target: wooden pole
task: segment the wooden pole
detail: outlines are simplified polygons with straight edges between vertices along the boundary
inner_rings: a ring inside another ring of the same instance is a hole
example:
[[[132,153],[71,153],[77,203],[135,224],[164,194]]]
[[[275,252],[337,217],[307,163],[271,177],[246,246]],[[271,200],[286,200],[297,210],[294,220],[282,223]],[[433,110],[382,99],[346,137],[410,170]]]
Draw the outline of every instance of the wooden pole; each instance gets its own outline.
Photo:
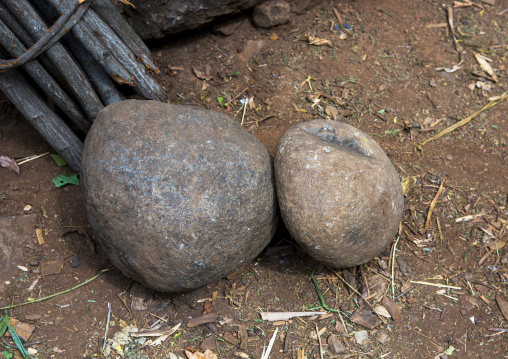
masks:
[[[58,69],[64,80],[68,85],[89,118],[93,121],[97,114],[104,107],[86,76],[76,64],[62,44],[57,43],[46,51],[46,53],[53,63]],[[32,37],[38,39],[44,36],[48,29],[44,22],[37,13],[30,5],[27,0],[3,0],[7,6],[11,11],[19,16],[19,20]]]
[[[62,90],[60,86],[40,64],[36,59],[27,63],[23,67],[24,69],[44,92],[78,127],[82,131],[86,133],[91,125],[91,122],[87,119],[79,108],[69,96]],[[0,38],[0,43],[12,56],[17,57],[24,53],[26,49],[23,45],[3,22],[0,19],[0,33],[4,34]]]
[[[67,126],[49,107],[37,94],[28,82],[18,70],[13,69],[5,72],[0,72],[0,89],[12,103],[41,135],[71,167],[79,172],[80,169],[83,144],[71,130]],[[3,58],[1,54],[0,58]]]

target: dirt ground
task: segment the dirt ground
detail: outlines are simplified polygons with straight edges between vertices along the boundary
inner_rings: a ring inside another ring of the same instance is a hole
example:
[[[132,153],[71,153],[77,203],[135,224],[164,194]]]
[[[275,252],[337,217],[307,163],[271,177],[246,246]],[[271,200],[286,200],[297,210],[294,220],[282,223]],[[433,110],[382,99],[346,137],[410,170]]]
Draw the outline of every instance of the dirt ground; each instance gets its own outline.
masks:
[[[151,338],[134,338],[129,344],[115,343],[108,357],[143,358],[184,358],[184,348],[213,349],[218,358],[259,358],[277,330],[270,358],[312,358],[508,358],[508,313],[502,314],[503,299],[508,301],[508,156],[508,101],[503,101],[447,135],[418,148],[418,144],[481,109],[494,97],[507,91],[507,65],[508,15],[504,1],[476,1],[474,6],[453,9],[453,18],[462,60],[459,70],[450,73],[436,68],[452,68],[461,61],[447,23],[446,9],[453,1],[356,0],[335,2],[325,1],[293,17],[289,24],[266,30],[255,28],[247,15],[188,34],[179,35],[149,44],[161,73],[155,77],[168,93],[169,102],[208,108],[229,115],[258,137],[272,154],[281,133],[298,122],[329,117],[351,124],[371,135],[388,154],[408,190],[399,235],[383,254],[360,267],[333,271],[312,260],[294,245],[282,226],[268,248],[246,267],[219,281],[187,293],[171,294],[146,291],[109,265],[87,224],[79,185],[55,188],[51,180],[60,173],[74,173],[69,167],[58,167],[48,155],[20,165],[20,175],[0,167],[0,220],[14,250],[9,263],[1,262],[3,269],[0,308],[43,297],[75,287],[106,269],[111,269],[83,286],[44,301],[8,309],[8,315],[36,328],[25,344],[40,358],[102,357],[109,302],[112,306],[107,339],[129,325],[145,329],[159,322],[165,330],[181,322],[180,328],[157,346],[146,345]],[[0,155],[19,158],[53,151],[6,100],[0,103]],[[260,312],[324,311],[320,316],[296,318],[274,323],[261,319]],[[489,58],[499,82],[490,80],[474,57],[476,52]],[[217,313],[218,321],[189,328],[188,321],[205,313]],[[310,45],[307,34],[330,41],[329,45]],[[379,323],[371,329],[358,323],[358,317]],[[9,358],[10,339],[2,338],[3,352]],[[333,355],[330,343],[341,344],[343,352]],[[244,112],[240,99],[253,99]],[[342,32],[333,9],[337,9],[342,21]],[[231,36],[216,33],[233,28]],[[326,312],[318,295],[332,311]],[[383,316],[388,306],[392,317]],[[425,231],[430,208],[432,215]]]

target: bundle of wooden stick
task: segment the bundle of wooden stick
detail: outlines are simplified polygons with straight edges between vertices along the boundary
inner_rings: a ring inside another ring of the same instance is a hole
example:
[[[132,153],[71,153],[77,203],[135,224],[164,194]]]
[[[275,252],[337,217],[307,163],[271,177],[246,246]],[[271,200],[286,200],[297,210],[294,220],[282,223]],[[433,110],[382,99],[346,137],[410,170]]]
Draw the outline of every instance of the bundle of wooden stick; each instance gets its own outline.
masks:
[[[104,106],[125,99],[114,83],[131,86],[141,96],[147,99],[166,101],[165,92],[149,74],[158,70],[152,61],[149,50],[109,0],[1,0],[0,8],[0,89],[24,116],[71,167],[79,171],[83,143],[57,112],[72,122],[76,128],[86,134],[94,119]]]

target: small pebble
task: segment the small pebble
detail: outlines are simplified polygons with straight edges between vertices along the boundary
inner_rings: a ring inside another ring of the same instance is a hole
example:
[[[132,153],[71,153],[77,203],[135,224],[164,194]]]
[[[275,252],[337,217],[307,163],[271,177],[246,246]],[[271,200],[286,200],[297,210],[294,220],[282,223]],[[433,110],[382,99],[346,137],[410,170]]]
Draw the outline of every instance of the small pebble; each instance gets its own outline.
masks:
[[[39,260],[38,260],[34,258],[33,257],[30,261],[30,266],[36,267],[39,266],[40,263]]]
[[[71,266],[73,268],[78,267],[80,264],[80,257],[78,256],[73,256],[71,259],[70,267]]]

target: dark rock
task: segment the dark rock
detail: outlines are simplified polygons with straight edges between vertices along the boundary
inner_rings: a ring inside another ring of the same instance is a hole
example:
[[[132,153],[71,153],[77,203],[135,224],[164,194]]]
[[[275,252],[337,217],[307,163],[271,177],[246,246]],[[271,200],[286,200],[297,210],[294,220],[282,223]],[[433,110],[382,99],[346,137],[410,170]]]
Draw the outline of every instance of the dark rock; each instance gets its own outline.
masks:
[[[397,173],[386,155],[373,139],[361,131],[345,123],[323,120],[317,120],[298,124],[284,133],[277,145],[275,157],[275,170],[277,190],[282,217],[292,237],[299,242],[309,255],[331,267],[347,267],[359,265],[379,255],[395,237],[403,212],[403,192]]]
[[[289,3],[283,0],[271,0],[255,7],[253,13],[253,20],[256,25],[260,27],[267,28],[285,24],[289,22],[291,13],[291,7]]]
[[[136,32],[143,39],[160,38],[166,35],[188,30],[197,29],[221,16],[231,16],[244,11],[256,5],[260,4],[265,0],[132,0],[130,1],[135,7],[135,9],[127,5],[121,4],[117,4],[117,8],[122,12],[127,21]]]
[[[405,276],[407,276],[409,275],[407,262],[403,256],[399,255],[396,259],[396,261],[402,274]]]
[[[221,114],[197,108],[164,104],[159,102],[130,100],[113,104],[101,111],[87,136],[83,156],[81,179],[87,216],[98,241],[113,264],[127,275],[155,290],[173,292],[193,289],[214,281],[248,263],[268,244],[276,228],[277,214],[272,162],[266,149],[256,138],[231,119]]]
[[[78,256],[73,256],[71,259],[70,267],[75,268],[79,266],[80,264],[80,257]]]
[[[40,262],[38,259],[34,258],[33,257],[30,261],[30,266],[36,267],[39,266]]]

